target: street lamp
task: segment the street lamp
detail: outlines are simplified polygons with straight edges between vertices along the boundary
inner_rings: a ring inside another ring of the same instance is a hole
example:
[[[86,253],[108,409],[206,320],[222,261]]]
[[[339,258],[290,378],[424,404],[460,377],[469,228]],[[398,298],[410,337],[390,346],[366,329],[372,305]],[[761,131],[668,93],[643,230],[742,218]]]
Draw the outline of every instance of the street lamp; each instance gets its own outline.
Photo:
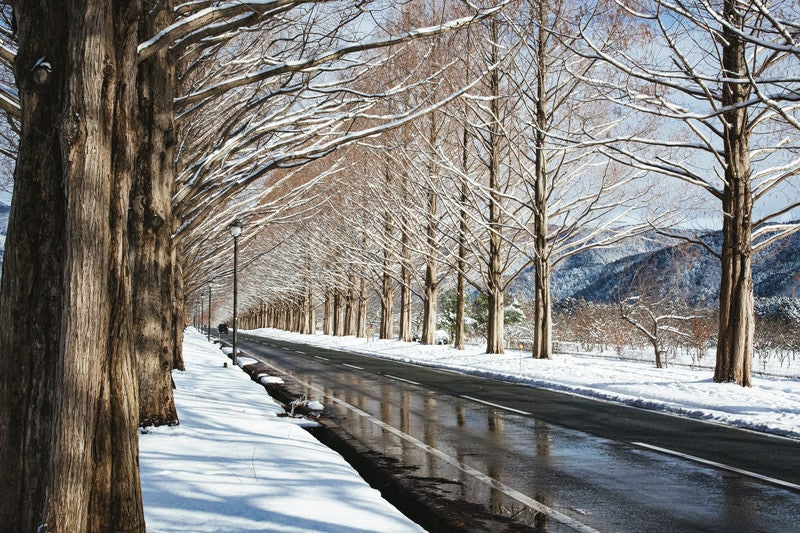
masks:
[[[239,219],[235,219],[229,226],[229,231],[234,240],[233,289],[233,320],[232,324],[233,328],[232,345],[232,357],[234,368],[237,363],[237,274],[238,252],[238,237],[242,231],[242,224]]]
[[[210,342],[211,332],[211,284],[209,281],[208,288],[208,324],[207,337],[207,341]]]

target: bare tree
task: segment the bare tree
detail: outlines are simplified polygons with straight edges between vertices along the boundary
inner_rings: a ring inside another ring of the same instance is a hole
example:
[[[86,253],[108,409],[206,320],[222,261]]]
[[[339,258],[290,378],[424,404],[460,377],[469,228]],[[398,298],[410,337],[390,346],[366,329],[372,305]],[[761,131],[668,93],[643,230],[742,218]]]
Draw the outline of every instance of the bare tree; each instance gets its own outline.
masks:
[[[295,167],[319,159],[340,147],[395,127],[423,115],[442,103],[428,101],[399,113],[374,118],[368,114],[375,104],[391,94],[408,90],[403,84],[387,90],[365,92],[358,87],[359,80],[383,61],[376,51],[463,27],[493,11],[477,12],[438,25],[370,38],[352,29],[368,12],[357,5],[333,6],[326,2],[313,1],[281,3],[274,11],[262,5],[238,7],[236,1],[215,7],[184,5],[178,12],[181,17],[138,48],[144,62],[165,50],[186,52],[181,78],[183,93],[174,100],[180,111],[180,132],[178,187],[174,195],[172,223],[166,224],[179,243],[191,233],[213,234],[235,217],[243,217],[251,228],[262,226],[264,207],[258,199],[285,188],[286,181],[272,179],[278,169]],[[286,192],[295,198],[312,189],[317,180],[311,179],[298,190]],[[157,378],[162,394],[168,394],[163,378]],[[329,32],[308,31],[321,26],[333,29]],[[217,113],[207,113],[211,105],[217,106]],[[220,33],[226,36],[221,42],[213,38]],[[227,60],[235,52],[237,61]],[[227,33],[235,29],[233,40]],[[264,183],[263,192],[256,191]]]
[[[796,6],[780,2],[726,0],[719,2],[653,0],[641,3],[632,14],[648,32],[654,44],[639,51],[605,50],[599,45],[607,37],[600,27],[583,28],[584,56],[602,59],[619,75],[592,79],[611,99],[658,118],[664,137],[624,137],[612,148],[641,169],[669,176],[701,189],[717,201],[723,236],[722,248],[716,251],[722,270],[715,380],[750,386],[753,351],[753,304],[752,255],[761,248],[800,229],[800,225],[782,220],[800,205],[795,194],[781,195],[796,182],[800,161],[793,146],[798,131],[795,118],[798,102],[795,87],[800,77],[793,63],[797,58]]]
[[[204,75],[201,68],[224,51],[233,34],[270,29],[282,21],[318,24],[316,5],[334,14],[331,2],[194,2],[186,3],[115,0],[110,2],[61,1],[32,3],[22,0],[13,2],[18,50],[2,47],[3,61],[14,62],[18,92],[0,91],[1,108],[21,118],[20,141],[0,298],[0,314],[6,326],[0,334],[0,422],[5,429],[0,440],[0,456],[4,461],[0,523],[14,531],[145,531],[136,459],[139,404],[133,338],[146,331],[131,331],[134,304],[129,260],[158,257],[158,277],[171,288],[157,292],[161,305],[137,307],[139,313],[159,313],[172,340],[173,366],[184,313],[172,311],[171,298],[185,299],[174,239],[201,227],[200,220],[212,210],[235,212],[231,198],[277,167],[315,159],[352,140],[376,134],[390,124],[425,114],[427,107],[384,120],[381,128],[352,132],[336,126],[309,129],[313,135],[330,134],[325,140],[302,137],[266,147],[257,144],[270,136],[254,134],[247,156],[225,171],[211,159],[237,154],[214,146],[197,161],[200,172],[230,179],[199,194],[196,181],[174,191],[174,180],[155,179],[160,171],[170,172],[176,146],[184,146],[180,128],[173,125],[175,96],[185,118],[191,109],[208,109],[216,96],[276,79],[287,83],[277,94],[307,89],[310,82],[294,86],[295,77],[317,72],[316,96],[336,91],[321,79],[335,61],[471,23],[474,16],[397,36],[372,39],[303,31],[297,35],[283,55],[261,55],[255,74]],[[178,57],[192,62],[190,79],[187,94],[175,95],[172,61]],[[235,141],[262,117],[230,122],[235,127],[214,141]],[[366,15],[362,5],[341,2],[340,20]],[[327,121],[347,118],[346,106],[328,109]],[[158,386],[142,390],[171,398],[165,377]],[[176,198],[178,210],[162,210],[162,198]],[[293,128],[315,122],[311,115],[282,126]],[[310,18],[286,16],[296,7],[304,7]],[[251,213],[263,218],[257,200],[247,204]],[[131,248],[129,222],[141,232]],[[139,345],[144,357],[167,358]],[[148,365],[163,376],[170,371],[162,365]],[[322,45],[310,47],[309,35],[320,37]],[[172,424],[170,411],[154,419]],[[358,68],[371,68],[366,53]],[[263,125],[269,133],[280,130],[274,123]],[[139,43],[138,30],[151,34]],[[135,265],[133,286],[142,269]]]
[[[130,274],[128,270],[127,217],[135,130],[137,25],[128,23],[143,16],[138,2],[62,2],[13,2],[18,48],[14,61],[22,124],[0,298],[0,314],[6,326],[0,334],[1,373],[0,412],[0,456],[6,466],[0,479],[0,523],[8,530],[107,531],[114,530],[145,531],[137,464],[137,393],[130,324]]]
[[[624,239],[645,230],[647,224],[633,222],[635,212],[645,210],[646,188],[636,183],[641,172],[616,164],[602,153],[602,141],[599,132],[607,131],[624,118],[621,108],[599,100],[593,86],[584,81],[585,75],[596,68],[596,60],[576,58],[570,36],[576,13],[583,6],[569,2],[549,2],[538,0],[523,3],[514,11],[505,14],[520,44],[512,59],[519,126],[514,127],[516,170],[526,185],[526,193],[520,199],[531,212],[529,256],[534,268],[533,351],[534,358],[550,358],[552,351],[552,321],[551,272],[562,261],[585,250],[616,245]],[[623,14],[610,12],[595,24],[603,24],[616,43],[624,42],[623,33],[632,36]]]
[[[684,328],[696,317],[680,312],[675,307],[675,301],[666,296],[659,299],[648,298],[647,296],[631,296],[618,304],[619,316],[628,323],[649,342],[653,349],[656,368],[664,368],[667,364],[666,354],[668,343],[676,337],[688,338],[689,334]]]

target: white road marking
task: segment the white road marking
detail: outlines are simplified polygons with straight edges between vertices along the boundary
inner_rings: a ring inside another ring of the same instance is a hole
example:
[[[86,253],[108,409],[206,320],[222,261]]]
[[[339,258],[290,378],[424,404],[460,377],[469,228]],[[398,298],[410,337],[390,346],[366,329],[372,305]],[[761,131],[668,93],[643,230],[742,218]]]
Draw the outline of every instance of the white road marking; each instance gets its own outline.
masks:
[[[513,408],[490,402],[469,396],[465,395],[461,395],[460,397],[468,400],[483,404],[489,406],[519,414],[528,416],[532,416],[531,413]]]
[[[392,375],[388,374],[384,374],[385,377],[403,382],[410,384],[419,386],[421,384],[420,383],[410,380]]]
[[[326,361],[330,361],[330,359],[321,356],[315,355],[314,357],[320,360]]]
[[[800,485],[756,473],[721,463],[701,458],[680,452],[640,442],[632,442],[631,444],[641,447],[692,461],[714,467],[726,470],[781,486],[796,490],[800,490]]]
[[[299,350],[295,350],[295,353],[302,355],[306,355],[306,352]]]
[[[343,366],[358,370],[364,370],[364,368],[355,365],[344,363],[343,362]]]
[[[468,375],[463,372],[457,370],[453,370],[444,368],[440,368],[426,367],[433,372],[443,373],[448,374],[455,375],[464,376]]]
[[[333,402],[341,405],[347,409],[375,424],[381,428],[418,447],[459,469],[463,472],[474,477],[484,483],[538,512],[545,514],[557,521],[577,531],[584,533],[599,533],[597,530],[554,509],[479,471],[463,463],[457,459],[382,421],[357,407],[350,404],[338,398],[330,396],[322,388],[304,381],[305,386],[316,391]],[[281,370],[269,363],[265,363],[277,371]]]
[[[457,459],[384,422],[374,417],[357,407],[335,397],[327,396],[330,400],[343,406],[356,414],[365,418],[379,427],[420,448],[457,468],[463,472],[473,477],[538,512],[548,515],[553,519],[572,528],[577,531],[584,533],[599,533],[595,529],[556,510],[522,493],[500,481],[489,476],[463,463]],[[312,385],[307,384],[310,388],[316,388]]]

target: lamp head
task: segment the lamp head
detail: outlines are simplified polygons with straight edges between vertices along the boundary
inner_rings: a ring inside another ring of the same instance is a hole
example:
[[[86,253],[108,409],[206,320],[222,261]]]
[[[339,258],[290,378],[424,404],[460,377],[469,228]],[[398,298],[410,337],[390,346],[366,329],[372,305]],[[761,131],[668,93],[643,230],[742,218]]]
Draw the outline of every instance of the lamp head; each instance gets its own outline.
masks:
[[[228,227],[230,234],[235,238],[241,234],[242,230],[242,224],[239,219],[235,219]]]

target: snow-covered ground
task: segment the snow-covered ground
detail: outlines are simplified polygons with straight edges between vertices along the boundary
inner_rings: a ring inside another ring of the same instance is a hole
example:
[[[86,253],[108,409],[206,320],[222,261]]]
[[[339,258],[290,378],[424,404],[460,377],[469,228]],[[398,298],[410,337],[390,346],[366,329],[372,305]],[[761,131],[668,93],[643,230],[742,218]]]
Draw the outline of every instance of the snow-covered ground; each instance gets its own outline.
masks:
[[[454,370],[617,402],[631,405],[800,439],[800,380],[753,376],[753,386],[747,389],[737,385],[713,383],[711,370],[682,367],[656,368],[653,363],[616,360],[586,356],[556,354],[551,360],[535,360],[527,353],[511,351],[503,355],[486,355],[484,346],[471,346],[462,352],[441,344],[428,346],[392,340],[368,340],[354,337],[333,337],[321,335],[304,335],[273,329],[260,329],[246,332],[253,334],[333,348],[338,348],[392,359]]]
[[[186,372],[174,372],[176,401],[181,425],[153,429],[140,437],[140,467],[148,531],[157,532],[265,532],[398,532],[422,530],[373,491],[340,456],[322,445],[301,428],[297,420],[276,416],[283,410],[241,370],[222,366],[229,359],[195,329],[186,331],[184,350]],[[387,358],[445,368],[543,387],[791,437],[800,439],[800,380],[754,377],[752,388],[713,383],[709,370],[679,368],[656,369],[648,364],[575,356],[557,356],[551,360],[534,360],[521,352],[486,356],[478,346],[460,352],[446,346],[425,346],[414,343],[296,334],[267,328],[249,333],[333,348],[341,348]]]
[[[222,366],[228,358],[197,331],[190,329],[185,334],[184,352],[186,372],[174,372],[176,404],[180,420],[180,426],[155,428],[140,436],[140,466],[147,532],[298,532],[418,532],[422,529],[381,498],[342,457],[317,441],[293,419],[276,416],[284,410],[268,397],[263,387],[255,383],[241,370]]]

